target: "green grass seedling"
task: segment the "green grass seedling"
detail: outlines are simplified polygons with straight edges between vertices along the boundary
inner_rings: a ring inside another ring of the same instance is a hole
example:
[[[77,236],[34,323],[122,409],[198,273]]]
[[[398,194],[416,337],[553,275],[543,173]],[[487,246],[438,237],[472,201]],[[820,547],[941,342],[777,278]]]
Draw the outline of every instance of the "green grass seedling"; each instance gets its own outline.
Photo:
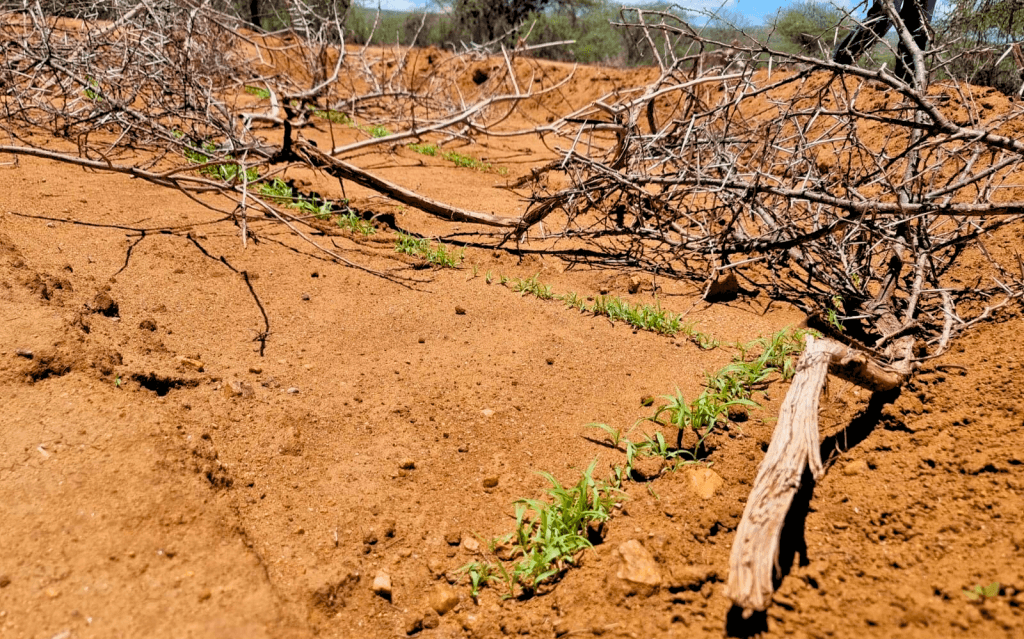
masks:
[[[582,474],[576,485],[569,487],[562,486],[550,473],[540,473],[551,485],[548,494],[552,501],[522,499],[516,502],[516,514],[515,549],[521,556],[512,573],[515,582],[528,592],[532,592],[542,583],[555,578],[576,561],[577,554],[592,546],[587,537],[588,522],[608,520],[613,502],[613,495],[621,493],[618,489],[592,477],[597,463],[596,458]]]
[[[432,246],[430,240],[426,238],[419,238],[399,232],[395,251],[424,259],[431,264],[445,268],[457,268],[464,259],[464,251],[451,248],[439,242],[436,246]]]

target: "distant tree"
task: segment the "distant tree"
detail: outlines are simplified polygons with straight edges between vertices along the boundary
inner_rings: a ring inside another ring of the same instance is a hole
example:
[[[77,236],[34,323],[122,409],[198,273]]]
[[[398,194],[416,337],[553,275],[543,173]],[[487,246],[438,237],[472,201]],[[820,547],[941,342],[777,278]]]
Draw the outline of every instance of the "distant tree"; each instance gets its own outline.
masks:
[[[997,63],[1011,43],[1024,40],[1024,3],[1019,0],[952,0],[952,8],[935,25],[935,32],[941,43],[950,49],[951,61],[946,68],[947,72],[958,79],[980,85],[995,87],[1008,95],[1020,92],[1022,80],[1021,68],[1013,56],[1006,56],[1001,63]]]
[[[551,0],[454,0],[453,15],[459,35],[478,43],[491,41],[510,32],[520,25],[530,13],[541,11]]]
[[[846,30],[847,17],[845,13],[831,4],[814,0],[802,0],[780,11],[774,23],[776,30],[804,54],[823,56],[831,49],[836,35],[836,29]]]

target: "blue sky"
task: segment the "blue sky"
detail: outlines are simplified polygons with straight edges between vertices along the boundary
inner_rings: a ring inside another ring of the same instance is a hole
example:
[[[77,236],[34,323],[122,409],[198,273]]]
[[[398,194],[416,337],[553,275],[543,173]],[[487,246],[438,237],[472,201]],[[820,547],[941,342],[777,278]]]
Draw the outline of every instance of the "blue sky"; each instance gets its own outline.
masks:
[[[723,8],[732,15],[738,14],[742,16],[751,24],[764,24],[766,17],[774,16],[781,7],[787,6],[798,0],[724,0],[685,0],[676,2],[679,6],[696,10],[713,11]],[[430,0],[380,0],[380,6],[385,9],[406,11],[419,10],[428,6],[437,6]],[[377,7],[377,0],[361,0],[360,4],[370,7]],[[849,3],[842,0],[836,0],[835,4],[839,6],[849,6]]]

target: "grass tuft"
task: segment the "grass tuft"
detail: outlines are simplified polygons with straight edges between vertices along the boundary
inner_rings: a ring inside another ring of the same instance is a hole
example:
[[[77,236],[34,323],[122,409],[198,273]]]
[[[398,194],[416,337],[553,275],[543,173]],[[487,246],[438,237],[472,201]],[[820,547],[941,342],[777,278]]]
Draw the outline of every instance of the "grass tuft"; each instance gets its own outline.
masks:
[[[464,259],[464,250],[457,250],[439,242],[434,247],[428,238],[420,238],[399,232],[395,251],[401,253],[425,259],[428,263],[444,268],[457,268]]]

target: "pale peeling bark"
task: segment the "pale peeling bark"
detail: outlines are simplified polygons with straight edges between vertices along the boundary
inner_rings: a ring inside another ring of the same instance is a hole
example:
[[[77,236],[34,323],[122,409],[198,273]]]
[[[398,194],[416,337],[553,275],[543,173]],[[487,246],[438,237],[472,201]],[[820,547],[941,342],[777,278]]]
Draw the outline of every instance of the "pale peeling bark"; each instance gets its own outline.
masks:
[[[727,593],[736,606],[743,608],[745,617],[767,608],[772,598],[774,571],[779,569],[778,563],[781,535],[785,520],[807,467],[816,481],[823,473],[818,428],[820,395],[829,372],[869,389],[881,391],[899,387],[905,379],[904,375],[875,362],[864,353],[827,339],[817,340],[808,336],[806,349],[798,362],[795,376],[781,408],[778,421],[766,455],[760,466],[733,543]]]

